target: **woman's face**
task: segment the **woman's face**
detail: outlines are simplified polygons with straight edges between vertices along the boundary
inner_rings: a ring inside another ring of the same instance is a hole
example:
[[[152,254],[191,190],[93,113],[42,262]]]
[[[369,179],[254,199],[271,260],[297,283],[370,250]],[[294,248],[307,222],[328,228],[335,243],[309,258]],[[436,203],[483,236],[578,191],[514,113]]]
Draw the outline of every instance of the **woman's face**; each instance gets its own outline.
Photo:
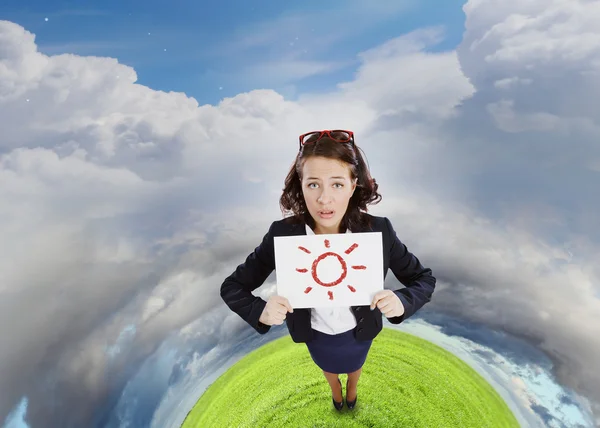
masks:
[[[310,214],[317,224],[314,232],[320,234],[339,233],[339,226],[348,206],[351,197],[356,187],[356,180],[351,179],[349,164],[337,160],[321,157],[310,157],[305,161],[302,171],[302,190],[306,205]],[[324,212],[329,211],[330,215]]]

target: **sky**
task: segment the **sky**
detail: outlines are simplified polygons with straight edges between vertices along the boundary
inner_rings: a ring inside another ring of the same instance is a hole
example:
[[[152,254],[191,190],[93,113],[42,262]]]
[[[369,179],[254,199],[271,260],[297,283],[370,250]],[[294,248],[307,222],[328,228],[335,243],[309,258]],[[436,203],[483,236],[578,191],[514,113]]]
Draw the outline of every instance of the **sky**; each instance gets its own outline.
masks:
[[[224,97],[232,97],[242,92],[265,88],[275,90],[292,100],[304,92],[333,89],[340,80],[351,79],[359,63],[358,53],[402,33],[426,26],[445,25],[448,35],[434,50],[451,48],[461,40],[464,18],[460,2],[453,0],[441,3],[433,1],[383,1],[367,7],[358,1],[331,1],[324,7],[321,2],[311,1],[287,5],[277,1],[255,2],[231,1],[207,5],[203,2],[181,2],[169,4],[157,1],[144,2],[143,5],[119,1],[89,2],[84,9],[79,2],[24,2],[8,0],[8,6],[2,6],[2,18],[21,24],[36,36],[38,50],[48,56],[67,53],[85,56],[109,56],[134,68],[138,75],[138,83],[156,90],[182,92],[202,103],[216,104]]]
[[[424,337],[460,356],[491,382],[526,426],[586,427],[600,424],[600,265],[600,197],[600,115],[595,107],[600,96],[600,3],[580,0],[471,0],[463,2],[404,1],[359,2],[221,3],[222,9],[193,4],[89,2],[84,7],[66,2],[4,2],[0,6],[0,334],[0,419],[8,427],[83,426],[106,427],[177,427],[206,387],[221,373],[252,350],[287,333],[278,327],[262,337],[225,306],[218,293],[222,282],[260,242],[272,222],[282,217],[278,201],[286,174],[296,155],[298,135],[310,129],[352,128],[384,198],[368,212],[389,218],[400,238],[434,274],[438,281],[432,301],[408,320],[394,328]],[[275,292],[275,274],[254,292],[266,299]],[[385,287],[401,287],[391,273]]]

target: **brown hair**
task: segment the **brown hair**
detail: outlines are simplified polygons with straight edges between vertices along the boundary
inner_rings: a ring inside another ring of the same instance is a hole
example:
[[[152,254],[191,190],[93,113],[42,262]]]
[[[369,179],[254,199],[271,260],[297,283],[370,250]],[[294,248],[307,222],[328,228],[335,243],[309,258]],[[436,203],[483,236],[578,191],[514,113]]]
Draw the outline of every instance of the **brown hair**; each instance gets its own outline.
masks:
[[[285,185],[280,201],[280,207],[283,215],[292,214],[285,219],[290,223],[300,223],[304,220],[314,231],[315,221],[309,213],[303,196],[302,185],[302,169],[307,158],[319,156],[340,161],[349,165],[351,178],[353,180],[357,178],[357,186],[350,200],[346,211],[340,225],[340,232],[344,233],[348,227],[352,231],[361,231],[370,227],[370,217],[364,213],[368,212],[367,205],[373,205],[379,203],[383,197],[377,192],[378,186],[375,179],[371,177],[368,167],[359,151],[363,151],[353,143],[342,143],[334,141],[325,136],[315,143],[306,144],[297,155],[285,180]]]

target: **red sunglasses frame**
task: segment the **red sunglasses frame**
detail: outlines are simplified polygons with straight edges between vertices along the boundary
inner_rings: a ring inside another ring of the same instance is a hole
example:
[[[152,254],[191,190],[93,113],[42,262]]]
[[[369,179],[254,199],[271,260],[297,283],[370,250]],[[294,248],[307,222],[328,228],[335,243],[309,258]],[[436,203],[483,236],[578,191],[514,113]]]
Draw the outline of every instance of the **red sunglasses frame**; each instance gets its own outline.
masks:
[[[350,142],[354,143],[354,135],[353,131],[336,129],[337,130],[331,130],[311,131],[303,134],[299,136],[299,150],[301,150],[304,145],[302,141],[304,137],[310,134],[314,134],[319,133],[318,138],[313,142],[315,143],[319,141],[325,134],[331,139],[337,142]],[[335,138],[330,134],[334,132],[344,132],[349,134],[350,138],[347,140],[340,140]],[[307,144],[314,144],[312,142]]]

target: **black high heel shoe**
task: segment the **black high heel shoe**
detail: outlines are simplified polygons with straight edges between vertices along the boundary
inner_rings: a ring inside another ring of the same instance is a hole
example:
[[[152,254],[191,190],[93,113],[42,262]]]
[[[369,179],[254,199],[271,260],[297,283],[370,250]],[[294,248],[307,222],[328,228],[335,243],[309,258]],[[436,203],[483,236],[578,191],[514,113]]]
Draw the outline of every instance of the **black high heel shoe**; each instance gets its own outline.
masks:
[[[339,411],[343,408],[343,398],[341,402],[336,402],[335,399],[334,400],[332,396],[332,400],[335,408]],[[338,382],[340,383],[340,387],[342,386],[341,381],[338,377]]]
[[[355,407],[357,399],[357,395],[353,401],[350,401],[346,399],[347,408],[352,409]],[[346,388],[346,393],[348,389],[348,381],[347,379]]]

